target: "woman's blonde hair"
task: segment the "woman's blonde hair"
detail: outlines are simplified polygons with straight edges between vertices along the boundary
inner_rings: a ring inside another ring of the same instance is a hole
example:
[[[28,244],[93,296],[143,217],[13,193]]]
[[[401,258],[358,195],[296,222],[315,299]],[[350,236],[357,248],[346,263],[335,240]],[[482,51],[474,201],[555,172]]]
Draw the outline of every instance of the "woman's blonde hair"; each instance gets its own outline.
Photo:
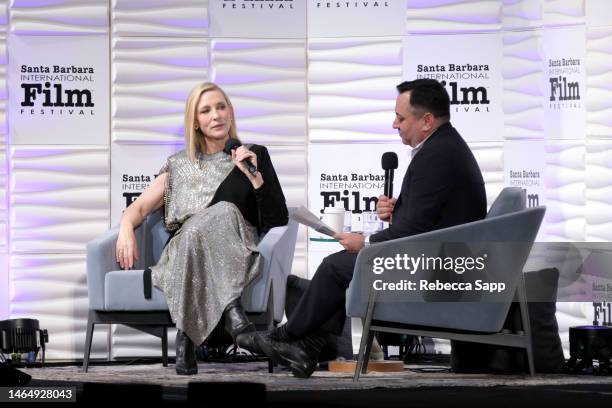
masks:
[[[185,148],[189,158],[192,162],[196,162],[196,155],[197,151],[206,152],[206,144],[204,134],[200,128],[196,129],[197,105],[202,94],[211,91],[219,91],[224,97],[231,114],[229,133],[229,138],[238,139],[237,134],[234,110],[230,100],[224,91],[216,84],[209,82],[205,82],[195,87],[190,93],[187,99],[185,111],[184,131],[185,139]]]

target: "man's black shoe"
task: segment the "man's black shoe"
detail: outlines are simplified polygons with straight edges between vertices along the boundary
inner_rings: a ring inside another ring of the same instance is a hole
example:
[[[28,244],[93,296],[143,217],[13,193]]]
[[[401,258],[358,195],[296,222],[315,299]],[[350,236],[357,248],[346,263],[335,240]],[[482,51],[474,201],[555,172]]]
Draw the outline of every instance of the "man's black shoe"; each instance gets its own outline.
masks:
[[[256,337],[267,334],[264,332],[257,332],[251,331],[249,332],[245,332],[241,333],[236,336],[236,344],[241,348],[249,351],[255,355],[263,355],[265,354],[256,341]]]
[[[300,340],[287,341],[277,340],[269,335],[260,335],[255,337],[255,341],[266,356],[272,359],[275,363],[280,364],[289,368],[294,376],[301,378],[309,378],[316,369],[319,354],[325,343],[325,336],[318,334],[314,334]]]
[[[259,331],[255,332],[249,331],[241,333],[236,337],[236,343],[239,347],[247,350],[256,355],[263,355],[265,354],[256,341],[256,337],[261,336],[266,336],[276,340],[294,340],[295,338],[290,335],[286,329],[285,325],[274,327],[267,331]]]
[[[194,344],[191,340],[182,330],[178,330],[176,338],[176,362],[175,367],[177,375],[192,375],[197,374],[198,370]]]

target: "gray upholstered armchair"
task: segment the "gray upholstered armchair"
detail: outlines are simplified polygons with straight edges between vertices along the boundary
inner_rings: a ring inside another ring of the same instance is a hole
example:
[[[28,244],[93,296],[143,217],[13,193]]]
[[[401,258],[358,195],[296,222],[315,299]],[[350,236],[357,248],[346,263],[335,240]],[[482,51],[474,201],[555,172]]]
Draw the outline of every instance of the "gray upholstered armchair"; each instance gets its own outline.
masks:
[[[143,269],[156,263],[170,235],[162,223],[162,209],[148,216],[145,220],[135,231],[140,256],[132,270],[121,270],[115,260],[115,245],[118,233],[118,226],[112,229],[87,244],[87,279],[89,303],[89,310],[83,364],[83,371],[87,372],[93,332],[95,324],[123,324],[162,338],[162,365],[167,366],[167,328],[174,326],[169,314],[165,298],[162,291],[153,286],[150,298],[144,297]],[[242,304],[250,319],[260,329],[271,328],[274,323],[282,320],[284,311],[286,284],[286,280],[291,271],[298,226],[291,218],[286,226],[273,228],[263,237],[258,246],[262,258],[260,274],[245,289],[242,296]]]
[[[520,188],[508,188],[503,191],[491,207],[486,219],[452,227],[372,245],[361,250],[358,256],[347,299],[347,315],[362,318],[364,326],[354,380],[358,379],[361,373],[366,371],[369,354],[375,332],[403,333],[438,338],[507,346],[525,349],[531,375],[534,371],[530,328],[524,283],[523,268],[537,234],[545,212],[545,207],[525,209],[525,193]],[[405,253],[417,247],[431,249],[433,253],[424,256],[439,255],[437,244],[482,242],[481,251],[494,253],[493,273],[508,283],[507,292],[493,300],[457,301],[427,301],[428,295],[419,290],[410,293],[410,298],[384,302],[371,286],[373,258]],[[514,299],[520,305],[522,331],[515,333],[500,333]],[[511,246],[513,250],[505,250]]]

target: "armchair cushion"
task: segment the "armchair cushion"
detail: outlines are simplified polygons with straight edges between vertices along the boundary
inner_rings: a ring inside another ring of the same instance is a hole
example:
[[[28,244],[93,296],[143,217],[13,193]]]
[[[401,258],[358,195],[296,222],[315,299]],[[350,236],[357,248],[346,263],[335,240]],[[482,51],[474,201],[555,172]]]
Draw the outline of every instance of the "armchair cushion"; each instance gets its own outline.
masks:
[[[169,310],[162,291],[156,287],[152,286],[152,294],[151,299],[145,299],[144,295],[143,276],[143,270],[115,270],[107,273],[105,279],[104,287],[105,295],[105,310],[114,311],[158,311]]]

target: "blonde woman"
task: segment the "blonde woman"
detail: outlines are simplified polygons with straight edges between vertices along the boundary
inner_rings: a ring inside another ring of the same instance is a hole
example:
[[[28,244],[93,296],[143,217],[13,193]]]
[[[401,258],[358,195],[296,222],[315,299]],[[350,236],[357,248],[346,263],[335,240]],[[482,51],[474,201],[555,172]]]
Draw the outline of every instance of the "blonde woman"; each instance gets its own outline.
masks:
[[[203,83],[192,90],[186,103],[185,120],[185,149],[169,157],[152,184],[122,215],[116,248],[116,257],[122,268],[130,268],[138,256],[134,230],[148,214],[163,206],[165,226],[172,234],[157,264],[151,267],[153,283],[164,292],[172,318],[178,328],[176,373],[183,375],[197,374],[195,347],[206,339],[221,319],[225,317],[225,327],[235,341],[238,334],[253,331],[254,327],[248,320],[240,304],[240,295],[245,287],[259,272],[259,256],[256,250],[259,236],[273,227],[287,224],[288,215],[284,196],[266,148],[258,145],[240,146],[229,154],[224,153],[224,146],[229,139],[237,139],[235,116],[231,102],[223,90],[213,83]],[[247,168],[244,161],[249,161],[258,169],[253,175]]]

